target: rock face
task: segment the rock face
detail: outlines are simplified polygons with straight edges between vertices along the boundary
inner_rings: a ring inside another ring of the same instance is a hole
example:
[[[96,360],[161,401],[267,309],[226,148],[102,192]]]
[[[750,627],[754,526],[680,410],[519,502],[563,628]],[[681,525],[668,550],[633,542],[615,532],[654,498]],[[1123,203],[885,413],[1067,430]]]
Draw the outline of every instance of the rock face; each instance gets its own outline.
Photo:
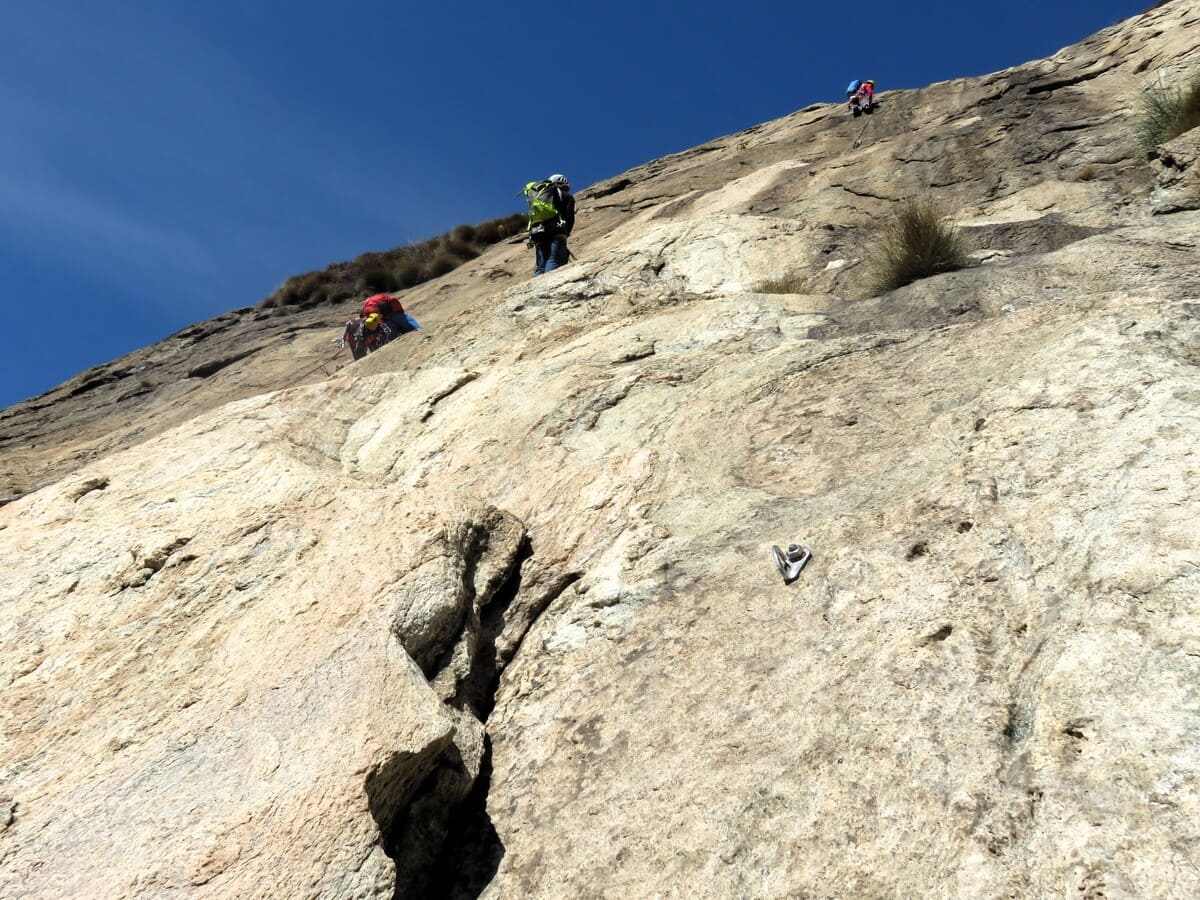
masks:
[[[1193,130],[1160,147],[1153,160],[1158,176],[1158,187],[1154,193],[1152,208],[1157,214],[1200,209],[1200,136]]]
[[[1182,73],[1200,65],[1200,13],[1175,0],[1043,60],[988,76],[889,94],[868,123],[822,105],[635,169],[581,193],[576,263],[532,281],[525,248],[506,245],[405,297],[424,329],[351,366],[328,357],[344,308],[266,319],[246,310],[206,323],[3,413],[0,546],[9,576],[0,585],[0,896],[166,896],[1192,897],[1200,894],[1200,211],[1153,215],[1154,178],[1132,140],[1133,99],[1154,66]],[[900,200],[932,190],[952,214],[979,264],[866,301],[857,298],[874,224]],[[769,549],[796,540],[815,554],[797,582],[784,586]],[[783,278],[799,293],[763,292]]]

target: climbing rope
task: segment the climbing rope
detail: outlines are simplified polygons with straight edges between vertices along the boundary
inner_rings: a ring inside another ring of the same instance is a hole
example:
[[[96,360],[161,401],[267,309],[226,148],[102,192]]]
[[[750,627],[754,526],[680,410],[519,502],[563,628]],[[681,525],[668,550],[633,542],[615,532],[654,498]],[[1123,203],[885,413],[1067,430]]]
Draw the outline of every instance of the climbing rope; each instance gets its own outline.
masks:
[[[864,134],[870,126],[874,117],[878,115],[883,104],[874,100],[873,111],[869,114],[865,114],[866,121],[860,130],[852,145],[852,149],[857,149],[861,146]]]
[[[866,130],[871,124],[870,118],[867,119],[869,120],[865,123],[852,144],[852,149],[858,149],[861,145],[863,136]]]
[[[336,369],[332,371],[325,368],[328,364],[333,362],[337,355],[343,349],[341,343],[341,339],[334,339],[333,343],[336,345],[334,349],[334,355],[328,359],[323,359],[314,366],[304,371],[281,386],[285,389],[296,385],[319,369],[321,369],[325,375],[330,376],[336,373]]]

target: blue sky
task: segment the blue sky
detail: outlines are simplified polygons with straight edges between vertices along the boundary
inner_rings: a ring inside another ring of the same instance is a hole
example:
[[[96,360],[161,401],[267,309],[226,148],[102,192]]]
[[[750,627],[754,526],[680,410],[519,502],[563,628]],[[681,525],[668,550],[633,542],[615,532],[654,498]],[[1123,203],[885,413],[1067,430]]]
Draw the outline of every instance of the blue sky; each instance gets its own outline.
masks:
[[[371,250],[385,249],[519,209],[515,193],[528,180],[562,170],[577,189],[653,158],[777,117],[813,102],[837,100],[851,77],[873,77],[882,91],[995,70],[1050,54],[1151,4],[1102,0],[989,4],[864,2],[843,5],[749,0],[711,4],[612,1],[594,4],[315,2],[308,0],[6,0],[0,52],[0,319],[5,346],[0,365],[0,408],[41,392],[77,373],[221,312],[258,302],[287,277]]]

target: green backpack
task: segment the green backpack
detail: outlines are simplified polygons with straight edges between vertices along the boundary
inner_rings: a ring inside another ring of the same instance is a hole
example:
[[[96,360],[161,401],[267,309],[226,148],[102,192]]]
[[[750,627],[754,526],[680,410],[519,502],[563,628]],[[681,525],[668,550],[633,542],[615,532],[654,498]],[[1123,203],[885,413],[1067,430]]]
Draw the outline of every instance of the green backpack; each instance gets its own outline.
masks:
[[[521,193],[527,201],[529,212],[529,218],[527,229],[538,223],[557,218],[559,214],[554,202],[556,192],[555,186],[548,181],[543,180],[538,182],[529,182]]]

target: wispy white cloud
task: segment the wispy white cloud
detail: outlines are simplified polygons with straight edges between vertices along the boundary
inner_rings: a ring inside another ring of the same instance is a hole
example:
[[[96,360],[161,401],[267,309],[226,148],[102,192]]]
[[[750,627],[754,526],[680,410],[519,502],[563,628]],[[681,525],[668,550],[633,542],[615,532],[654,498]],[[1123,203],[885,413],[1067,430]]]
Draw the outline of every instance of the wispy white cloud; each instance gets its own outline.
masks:
[[[229,270],[245,270],[257,259],[270,271],[282,260],[294,261],[305,240],[321,244],[356,216],[378,226],[405,203],[402,196],[380,194],[378,173],[353,162],[353,148],[314,110],[310,122],[297,114],[295,97],[279,97],[232,51],[191,30],[185,17],[149,8],[121,11],[121,5],[52,3],[14,15],[0,41],[0,189],[0,230],[12,241],[68,256],[111,278],[144,282],[147,265],[164,272],[174,266],[180,279],[230,283]]]
[[[212,264],[211,257],[199,242],[185,234],[158,229],[146,220],[100,196],[90,196],[62,183],[12,179],[0,174],[0,226],[16,241],[68,239],[72,245],[94,248],[97,254],[121,263],[150,257],[167,260],[170,264],[193,270]]]

